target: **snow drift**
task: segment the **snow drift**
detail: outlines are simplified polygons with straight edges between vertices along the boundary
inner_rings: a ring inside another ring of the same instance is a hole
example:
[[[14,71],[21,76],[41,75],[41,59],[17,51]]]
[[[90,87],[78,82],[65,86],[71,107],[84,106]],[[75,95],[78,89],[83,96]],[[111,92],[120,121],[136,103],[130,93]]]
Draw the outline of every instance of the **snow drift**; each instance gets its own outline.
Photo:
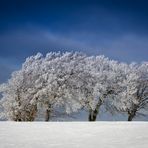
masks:
[[[148,148],[148,123],[144,122],[131,122],[133,123],[125,122],[96,122],[92,123],[88,122],[52,122],[48,123],[42,122],[25,122],[21,123],[17,122],[0,122],[0,147],[3,148],[60,148],[120,148]]]

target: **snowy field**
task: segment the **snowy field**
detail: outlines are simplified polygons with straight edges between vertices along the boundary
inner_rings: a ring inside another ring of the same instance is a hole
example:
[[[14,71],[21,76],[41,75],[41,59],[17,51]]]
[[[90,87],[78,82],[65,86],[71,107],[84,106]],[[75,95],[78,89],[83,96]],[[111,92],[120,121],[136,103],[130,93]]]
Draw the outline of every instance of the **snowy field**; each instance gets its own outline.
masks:
[[[88,122],[47,122],[49,123],[41,122],[24,123],[8,122],[0,122],[0,148],[148,148],[148,123],[144,122],[101,122],[90,123]]]

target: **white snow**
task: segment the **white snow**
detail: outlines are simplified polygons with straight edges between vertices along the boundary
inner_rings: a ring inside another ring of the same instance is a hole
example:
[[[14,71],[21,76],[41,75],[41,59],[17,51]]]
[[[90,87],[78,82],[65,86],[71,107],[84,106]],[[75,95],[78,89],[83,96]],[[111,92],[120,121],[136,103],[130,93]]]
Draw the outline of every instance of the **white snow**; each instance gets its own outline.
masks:
[[[29,122],[24,123],[12,122],[0,122],[0,148],[148,148],[148,123],[144,122],[93,122],[55,122],[33,122],[29,123]]]

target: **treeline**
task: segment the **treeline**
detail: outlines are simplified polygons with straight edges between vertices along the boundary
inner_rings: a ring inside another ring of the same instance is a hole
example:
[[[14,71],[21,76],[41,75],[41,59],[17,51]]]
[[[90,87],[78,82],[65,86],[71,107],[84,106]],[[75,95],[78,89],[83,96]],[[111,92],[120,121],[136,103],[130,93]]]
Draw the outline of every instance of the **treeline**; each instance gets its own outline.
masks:
[[[4,114],[8,120],[19,121],[34,121],[40,108],[41,110],[45,110],[44,116],[46,121],[50,121],[52,112],[58,110],[58,108],[63,108],[65,114],[70,114],[82,110],[86,110],[88,113],[88,121],[96,121],[97,116],[99,113],[99,109],[103,104],[108,112],[114,113],[119,112],[123,112],[127,113],[128,117],[127,121],[132,121],[139,111],[144,110],[148,109],[148,62],[144,62],[139,64],[135,63],[128,64],[115,61],[107,58],[103,56],[86,56],[85,54],[76,52],[67,52],[63,53],[57,52],[50,52],[44,56],[39,53],[37,55],[29,57],[26,60],[22,65],[21,69],[12,73],[11,77],[7,83],[0,85],[0,91],[2,94],[1,104],[4,108]]]

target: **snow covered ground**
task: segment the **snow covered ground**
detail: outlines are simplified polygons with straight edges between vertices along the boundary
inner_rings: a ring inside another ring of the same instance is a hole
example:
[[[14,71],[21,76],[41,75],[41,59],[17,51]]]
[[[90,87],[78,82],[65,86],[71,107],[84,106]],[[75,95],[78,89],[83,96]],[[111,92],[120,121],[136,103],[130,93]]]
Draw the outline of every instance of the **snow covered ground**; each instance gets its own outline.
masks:
[[[46,122],[48,123],[42,122],[23,123],[9,122],[0,122],[0,148],[148,148],[148,123],[146,122],[96,122],[92,123],[88,122]]]

